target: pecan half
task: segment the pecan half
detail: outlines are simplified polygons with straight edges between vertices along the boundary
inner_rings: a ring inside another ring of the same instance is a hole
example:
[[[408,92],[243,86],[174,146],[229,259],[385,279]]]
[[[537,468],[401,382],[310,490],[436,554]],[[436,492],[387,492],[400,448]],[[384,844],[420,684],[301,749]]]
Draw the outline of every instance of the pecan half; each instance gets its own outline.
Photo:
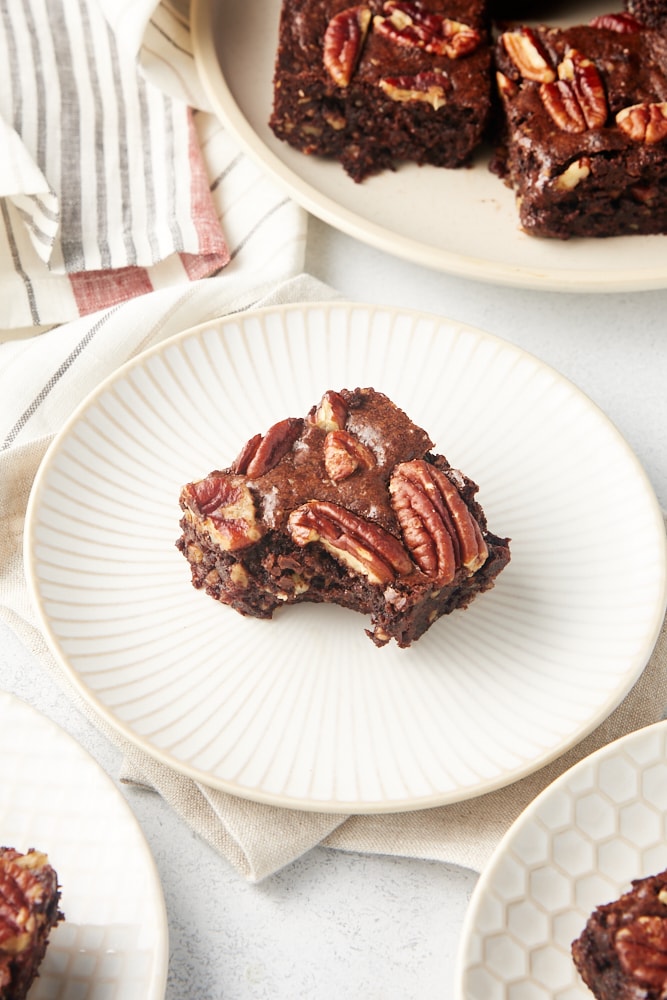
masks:
[[[414,570],[413,564],[403,546],[393,535],[343,507],[332,502],[311,500],[292,511],[288,520],[288,528],[293,541],[301,547],[317,541],[339,562],[353,572],[366,577],[372,584],[385,585],[395,580],[398,575],[407,575]]]
[[[471,575],[484,564],[489,553],[480,529],[456,487],[443,471],[423,460],[419,459],[397,465],[392,473],[389,486],[392,504],[401,528],[404,541],[414,560],[422,571],[440,585],[450,584],[461,566]]]
[[[667,918],[655,915],[641,916],[619,929],[615,936],[615,945],[621,965],[625,972],[634,979],[657,990],[667,988]]]
[[[424,72],[411,76],[388,77],[380,79],[379,86],[390,99],[399,102],[421,101],[429,103],[436,111],[447,103],[447,92],[452,87],[448,78],[443,72],[432,71],[434,72]]]
[[[358,468],[371,469],[377,464],[373,452],[354,436],[345,430],[334,430],[328,432],[325,438],[323,447],[325,468],[330,479],[335,482],[340,482],[352,475]]]
[[[506,32],[502,34],[501,40],[507,54],[514,65],[524,79],[542,83],[548,83],[556,79],[556,73],[542,44],[535,32],[530,27],[522,27],[516,30]]]
[[[499,93],[508,99],[514,97],[517,93],[519,89],[518,83],[511,79],[505,74],[499,71],[496,74],[496,80]]]
[[[276,423],[263,435],[257,434],[248,441],[230,467],[233,473],[244,474],[251,478],[257,478],[269,471],[288,453],[301,432],[304,421],[300,418],[287,418]]]
[[[348,409],[343,397],[338,393],[332,390],[328,390],[324,394],[318,405],[312,409],[308,415],[308,422],[325,431],[343,429],[347,421]]]
[[[329,75],[338,86],[343,88],[348,86],[358,63],[371,20],[370,8],[363,5],[356,5],[341,11],[330,20],[325,31],[323,45],[323,63]]]
[[[554,185],[557,190],[562,191],[570,191],[577,187],[580,182],[584,180],[590,175],[591,169],[591,161],[589,157],[583,156],[571,162],[554,180]]]
[[[667,102],[655,103],[646,102],[627,107],[618,112],[615,119],[619,128],[634,141],[650,144],[656,143],[667,137]]]
[[[558,67],[558,80],[540,84],[540,95],[545,108],[554,122],[561,130],[571,133],[581,133],[589,129],[599,128],[606,122],[608,115],[608,107],[604,84],[595,64],[576,50],[570,49]]]
[[[181,505],[184,510],[186,520],[193,520],[193,515],[201,515],[204,519],[204,526],[218,546],[227,551],[233,551],[246,547],[259,539],[263,535],[257,522],[254,499],[242,476],[229,475],[222,473],[213,473],[204,479],[185,486],[181,494]]]
[[[560,79],[568,82],[581,108],[588,129],[601,128],[606,122],[608,115],[608,107],[606,93],[602,78],[594,62],[574,49],[570,48],[558,67],[558,75]]]
[[[416,47],[434,55],[443,55],[453,59],[464,57],[478,48],[482,40],[481,33],[471,26],[428,10],[417,0],[387,0],[383,5],[383,14],[376,15],[373,20],[374,29],[397,44],[408,47]]]
[[[540,94],[544,107],[555,124],[563,131],[570,133],[581,133],[586,131],[586,121],[580,105],[568,81],[557,80],[550,83],[542,84],[540,88]]]
[[[627,12],[617,12],[596,16],[589,23],[591,27],[602,29],[612,30],[621,33],[637,33],[643,30],[643,25],[631,14]]]

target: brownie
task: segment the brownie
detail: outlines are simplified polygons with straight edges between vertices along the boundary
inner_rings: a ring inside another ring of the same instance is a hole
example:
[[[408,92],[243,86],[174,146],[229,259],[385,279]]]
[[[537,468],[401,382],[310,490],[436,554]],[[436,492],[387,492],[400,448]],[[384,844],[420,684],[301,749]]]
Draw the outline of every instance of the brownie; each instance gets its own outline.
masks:
[[[664,0],[627,0],[625,6],[627,10],[641,21],[645,25],[651,27],[664,27],[667,23],[667,2]]]
[[[508,541],[489,532],[481,505],[475,500],[477,484],[430,450],[434,443],[387,396],[370,388],[327,392],[304,418],[287,418],[251,438],[231,465],[183,487],[180,496],[182,534],[176,544],[190,564],[192,584],[244,615],[270,619],[276,608],[300,602],[332,603],[370,616],[369,636],[380,647],[393,639],[404,648],[419,638],[440,617],[467,605],[481,592],[489,589],[510,558]]]
[[[24,1000],[45,954],[51,929],[64,917],[59,909],[60,894],[57,875],[45,854],[31,849],[23,854],[12,848],[0,847],[0,1000]]]
[[[596,908],[590,916],[582,933],[572,944],[573,960],[584,982],[598,1000],[663,1000],[667,993],[667,870],[658,875],[632,881],[632,889],[616,900]]]
[[[269,124],[276,136],[302,152],[336,158],[355,182],[405,161],[455,168],[467,164],[483,137],[491,106],[491,55],[484,0],[369,0],[365,5],[349,6],[349,0],[283,0],[274,77],[274,102]]]
[[[574,236],[596,237],[667,232],[667,34],[643,28],[627,14],[602,17],[593,24],[560,29],[519,27],[500,35],[496,48],[499,91],[503,110],[503,132],[495,168],[516,193],[520,224],[527,234],[565,239]]]

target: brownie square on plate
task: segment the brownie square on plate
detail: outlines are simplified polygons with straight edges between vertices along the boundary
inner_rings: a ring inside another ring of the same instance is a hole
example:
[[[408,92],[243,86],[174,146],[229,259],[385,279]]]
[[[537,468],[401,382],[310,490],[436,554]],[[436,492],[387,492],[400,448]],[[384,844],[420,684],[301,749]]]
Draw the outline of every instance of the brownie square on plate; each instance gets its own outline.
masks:
[[[667,871],[657,875],[633,881],[631,889],[619,898],[596,908],[590,916],[582,933],[572,944],[572,955],[577,968],[596,1000],[660,1000],[665,997],[667,989]]]
[[[466,164],[483,136],[491,107],[491,49],[486,27],[485,4],[479,0],[375,0],[352,6],[345,0],[283,0],[274,81],[274,102],[270,125],[276,136],[303,152],[337,158],[355,182],[407,160],[451,168]]]
[[[521,226],[528,234],[565,239],[573,236],[598,237],[667,232],[667,35],[644,28],[627,15],[611,15],[590,24],[563,29],[519,26],[500,35],[496,48],[497,77],[503,116],[501,150],[496,167],[516,193]]]

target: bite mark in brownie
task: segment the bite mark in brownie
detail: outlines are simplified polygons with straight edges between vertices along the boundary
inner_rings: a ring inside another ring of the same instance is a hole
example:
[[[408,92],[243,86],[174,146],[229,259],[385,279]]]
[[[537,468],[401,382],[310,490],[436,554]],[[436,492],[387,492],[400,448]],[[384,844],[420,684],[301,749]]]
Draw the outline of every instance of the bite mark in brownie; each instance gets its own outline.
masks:
[[[582,933],[572,944],[573,960],[583,980],[597,1000],[662,1000],[667,994],[667,871],[657,875],[632,881],[632,889],[616,900],[597,907],[590,916]]]
[[[441,616],[468,605],[478,594],[491,588],[510,558],[509,543],[488,530],[484,511],[475,499],[478,485],[433,451],[431,438],[386,396],[370,387],[327,392],[304,418],[287,418],[251,438],[230,466],[184,486],[180,495],[182,533],[176,544],[190,564],[192,585],[244,615],[270,619],[277,607],[302,602],[332,603],[371,616],[370,637],[379,647],[394,639],[401,648],[411,645]]]
[[[468,163],[481,140],[490,114],[491,58],[484,3],[479,0],[373,0],[351,7],[348,0],[283,0],[274,78],[274,102],[269,124],[276,136],[304,153],[336,158],[356,182],[385,169],[393,169],[404,160],[454,168]]]
[[[32,849],[23,854],[12,848],[0,846],[0,1000],[24,1000],[43,960],[51,930],[64,917],[59,909],[60,894],[57,875],[49,863],[46,855]]]
[[[562,29],[520,26],[500,35],[496,48],[497,80],[504,116],[503,150],[495,165],[516,193],[520,222],[527,234],[565,239],[575,236],[592,237],[667,233],[667,34],[646,29],[626,13],[599,18],[596,23]]]

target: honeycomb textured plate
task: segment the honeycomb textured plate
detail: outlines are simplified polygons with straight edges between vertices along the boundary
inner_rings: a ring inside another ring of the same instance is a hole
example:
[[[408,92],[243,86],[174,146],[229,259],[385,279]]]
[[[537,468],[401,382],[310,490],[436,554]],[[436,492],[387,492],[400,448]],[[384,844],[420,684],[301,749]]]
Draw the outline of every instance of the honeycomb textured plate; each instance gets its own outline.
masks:
[[[404,310],[340,303],[268,308],[188,330],[121,369],[89,397],[54,442],[38,474],[27,514],[25,566],[48,641],[82,692],[126,737],[194,779],[258,801],[336,812],[394,811],[451,802],[501,786],[537,768],[594,727],[615,707],[643,669],[662,623],[665,603],[665,529],[656,498],[634,455],[602,413],[568,381],[523,351],[499,339],[450,320]],[[368,385],[386,393],[428,432],[439,450],[480,485],[479,497],[494,532],[512,537],[512,561],[492,589],[464,611],[439,620],[411,649],[376,648],[365,634],[366,618],[340,608],[312,605],[280,609],[271,622],[243,617],[191,587],[189,567],[178,549],[181,485],[231,463],[244,442],[286,416],[304,416],[325,390]]]
[[[61,883],[61,907],[67,919],[53,930],[40,973],[29,994],[31,1000],[161,1000],[165,990],[168,953],[166,916],[161,887],[149,848],[134,817],[122,796],[96,762],[64,731],[22,701],[0,691],[0,843],[24,852],[32,846],[47,853]]]
[[[467,1000],[588,1000],[592,997],[578,975],[570,955],[570,943],[579,936],[591,911],[597,906],[612,901],[629,889],[632,881],[667,869],[667,722],[660,722],[614,742],[572,768],[543,792],[519,818],[502,841],[475,889],[463,929],[457,997]]]

